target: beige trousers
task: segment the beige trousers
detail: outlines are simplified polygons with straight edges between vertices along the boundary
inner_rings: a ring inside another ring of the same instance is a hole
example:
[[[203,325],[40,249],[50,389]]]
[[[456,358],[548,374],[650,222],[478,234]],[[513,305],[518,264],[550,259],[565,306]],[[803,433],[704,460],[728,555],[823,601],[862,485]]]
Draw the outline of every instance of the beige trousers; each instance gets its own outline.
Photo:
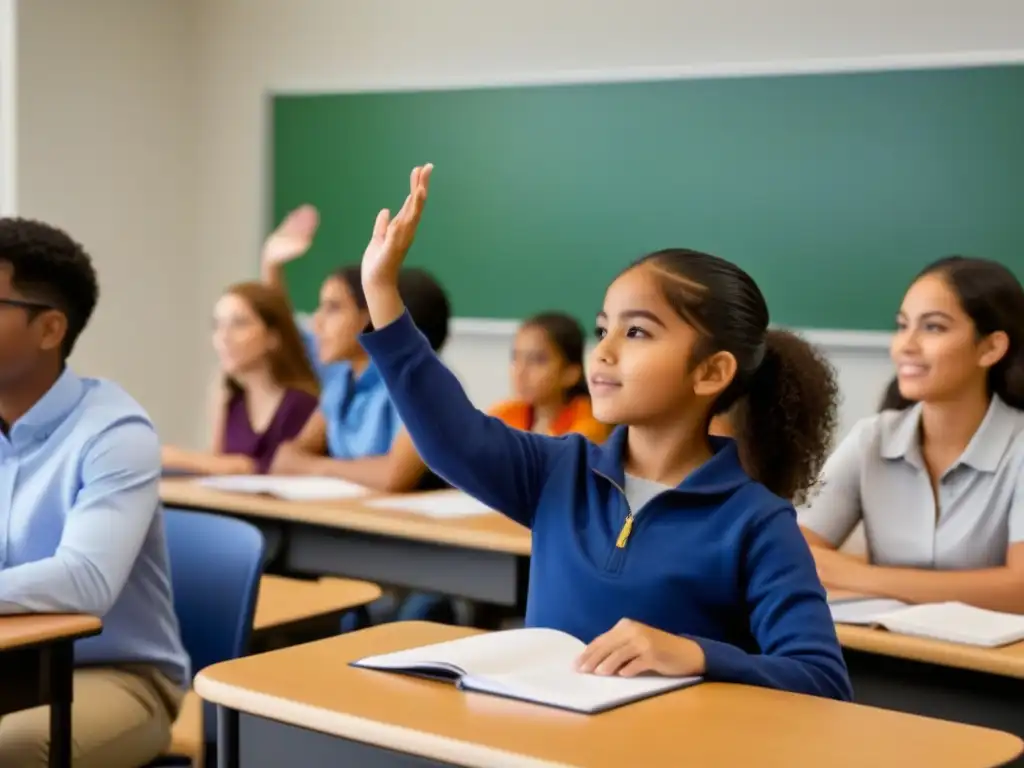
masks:
[[[72,761],[74,768],[138,768],[157,758],[169,743],[171,726],[180,706],[183,692],[161,673],[150,666],[134,665],[115,667],[86,667],[75,670],[73,684],[72,727]],[[0,768],[46,768],[48,762],[49,732],[49,707],[38,707],[4,716],[0,722]]]

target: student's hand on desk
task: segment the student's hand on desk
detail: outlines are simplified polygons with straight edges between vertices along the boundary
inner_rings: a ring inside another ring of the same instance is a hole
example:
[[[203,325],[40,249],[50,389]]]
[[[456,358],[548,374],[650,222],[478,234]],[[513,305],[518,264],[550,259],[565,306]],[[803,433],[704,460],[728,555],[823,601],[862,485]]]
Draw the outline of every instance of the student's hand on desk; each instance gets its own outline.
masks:
[[[276,450],[270,466],[269,474],[286,475],[299,475],[304,473],[309,462],[309,456],[294,443],[282,443]]]
[[[592,641],[577,660],[578,672],[629,677],[651,672],[666,676],[679,676],[702,675],[705,670],[704,652],[698,644],[692,640],[665,632],[628,619],[622,619],[610,630]]]
[[[306,204],[290,212],[264,243],[262,255],[264,263],[277,265],[291,261],[301,256],[309,250],[319,225],[319,215],[316,207]]]
[[[833,589],[849,590],[855,592],[864,591],[863,576],[870,566],[862,560],[840,552],[822,547],[814,546],[810,548],[814,558],[819,578],[824,586]]]
[[[410,176],[410,192],[398,213],[392,219],[388,209],[381,210],[376,219],[370,241],[367,246],[362,259],[361,274],[364,288],[396,288],[400,269],[414,238],[426,201],[433,166],[429,164],[413,169]]]

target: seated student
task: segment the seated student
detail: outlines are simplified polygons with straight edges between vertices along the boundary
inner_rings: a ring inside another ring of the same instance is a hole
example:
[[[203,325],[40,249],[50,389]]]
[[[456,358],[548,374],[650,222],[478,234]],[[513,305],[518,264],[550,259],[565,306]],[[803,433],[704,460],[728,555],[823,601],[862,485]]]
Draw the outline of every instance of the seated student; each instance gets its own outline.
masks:
[[[370,325],[357,266],[342,267],[326,278],[321,288],[319,306],[313,318],[313,332],[307,335],[306,347],[315,355],[322,382],[321,406],[295,440],[282,446],[271,466],[276,474],[332,476],[385,492],[439,489],[447,485],[427,469],[402,426],[381,378],[358,341],[358,334]],[[264,282],[283,289],[282,265],[303,255],[310,248],[319,222],[315,207],[304,206],[291,213],[264,243],[262,260]],[[407,269],[401,277],[403,297],[409,303],[418,327],[425,333],[434,349],[441,350],[447,338],[451,307],[442,288],[427,271]]]
[[[952,257],[935,262],[920,273],[904,296],[890,350],[897,372],[881,412],[858,423],[826,463],[821,493],[801,512],[800,521],[826,587],[884,596],[914,603],[958,601],[998,611],[1024,613],[1024,410],[1024,289],[1004,265],[983,259]],[[864,522],[869,562],[835,551],[860,521]]]
[[[702,253],[675,248],[651,254],[625,270],[609,287],[598,319],[599,341],[591,356],[589,383],[596,418],[621,425],[602,446],[575,434],[554,438],[513,429],[477,410],[410,320],[397,289],[397,277],[422,213],[431,166],[412,171],[410,196],[392,221],[387,210],[379,214],[362,261],[362,280],[374,331],[361,337],[427,464],[458,487],[532,529],[533,545],[526,625],[558,628],[587,642],[578,669],[604,675],[701,675],[710,680],[744,683],[849,700],[850,684],[822,586],[788,498],[801,498],[824,459],[836,405],[834,380],[827,364],[802,369],[792,363],[807,343],[786,332],[768,331],[768,308],[753,279],[733,264]],[[747,414],[738,441],[708,437],[710,419],[745,397]]]
[[[317,408],[319,385],[307,358],[287,300],[276,290],[258,283],[241,283],[229,288],[217,303],[214,313],[213,344],[220,361],[223,382],[217,397],[213,421],[214,433],[211,449],[208,453],[188,451],[168,445],[162,452],[164,470],[198,474],[245,474],[266,472],[280,444],[296,438]]]
[[[156,758],[166,745],[190,674],[173,605],[168,558],[158,494],[160,457],[158,437],[145,411],[117,385],[103,380],[78,378],[66,363],[97,302],[97,279],[87,253],[65,233],[38,221],[0,218],[0,499],[0,527],[4,540],[0,570],[0,614],[86,612],[103,618],[103,633],[76,643],[72,715],[74,765],[84,768],[135,768]],[[0,716],[0,766],[43,767],[48,764],[50,713],[46,706]]]
[[[385,492],[425,491],[445,488],[448,484],[428,470],[402,425],[380,376],[359,343],[358,334],[371,325],[357,265],[339,269],[324,281],[307,348],[316,356],[323,385],[320,408],[294,442],[284,444],[275,456],[271,471],[278,474],[332,476]],[[399,277],[399,289],[415,323],[436,352],[442,348],[449,334],[450,304],[440,284],[425,270],[406,268]],[[291,213],[265,241],[262,260],[264,281],[274,286],[283,287],[282,265],[303,255],[310,248],[319,222],[315,208],[304,206]],[[396,615],[402,620],[422,619],[453,624],[457,617],[454,604],[438,595],[416,592],[398,606],[388,594],[369,613],[375,623]],[[369,620],[365,610],[346,616],[342,626],[348,631]]]
[[[500,403],[490,410],[490,414],[512,427],[541,434],[556,436],[576,432],[595,442],[602,442],[608,436],[609,428],[594,419],[584,372],[584,339],[582,330],[576,320],[562,313],[550,312],[533,316],[520,326],[514,342],[511,369],[511,380],[516,399]]]

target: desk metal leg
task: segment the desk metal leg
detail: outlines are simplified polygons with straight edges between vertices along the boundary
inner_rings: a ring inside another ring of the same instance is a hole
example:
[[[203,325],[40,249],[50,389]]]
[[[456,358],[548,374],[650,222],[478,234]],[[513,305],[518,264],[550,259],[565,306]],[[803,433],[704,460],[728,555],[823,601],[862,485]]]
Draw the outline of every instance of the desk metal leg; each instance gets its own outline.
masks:
[[[70,768],[72,753],[72,720],[73,682],[73,647],[71,642],[63,642],[55,644],[45,652],[45,668],[47,693],[50,703],[50,727],[49,764],[50,768]]]
[[[239,713],[235,710],[221,706],[217,706],[217,768],[239,768]]]

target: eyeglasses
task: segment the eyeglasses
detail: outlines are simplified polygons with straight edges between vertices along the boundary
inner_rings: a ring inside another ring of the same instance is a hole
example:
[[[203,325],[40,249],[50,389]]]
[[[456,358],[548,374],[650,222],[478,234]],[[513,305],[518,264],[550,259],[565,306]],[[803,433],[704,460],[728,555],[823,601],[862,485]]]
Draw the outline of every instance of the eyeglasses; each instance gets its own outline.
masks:
[[[44,303],[24,300],[4,298],[0,298],[0,306],[8,306],[17,308],[21,308],[37,312],[51,310],[52,306]]]

